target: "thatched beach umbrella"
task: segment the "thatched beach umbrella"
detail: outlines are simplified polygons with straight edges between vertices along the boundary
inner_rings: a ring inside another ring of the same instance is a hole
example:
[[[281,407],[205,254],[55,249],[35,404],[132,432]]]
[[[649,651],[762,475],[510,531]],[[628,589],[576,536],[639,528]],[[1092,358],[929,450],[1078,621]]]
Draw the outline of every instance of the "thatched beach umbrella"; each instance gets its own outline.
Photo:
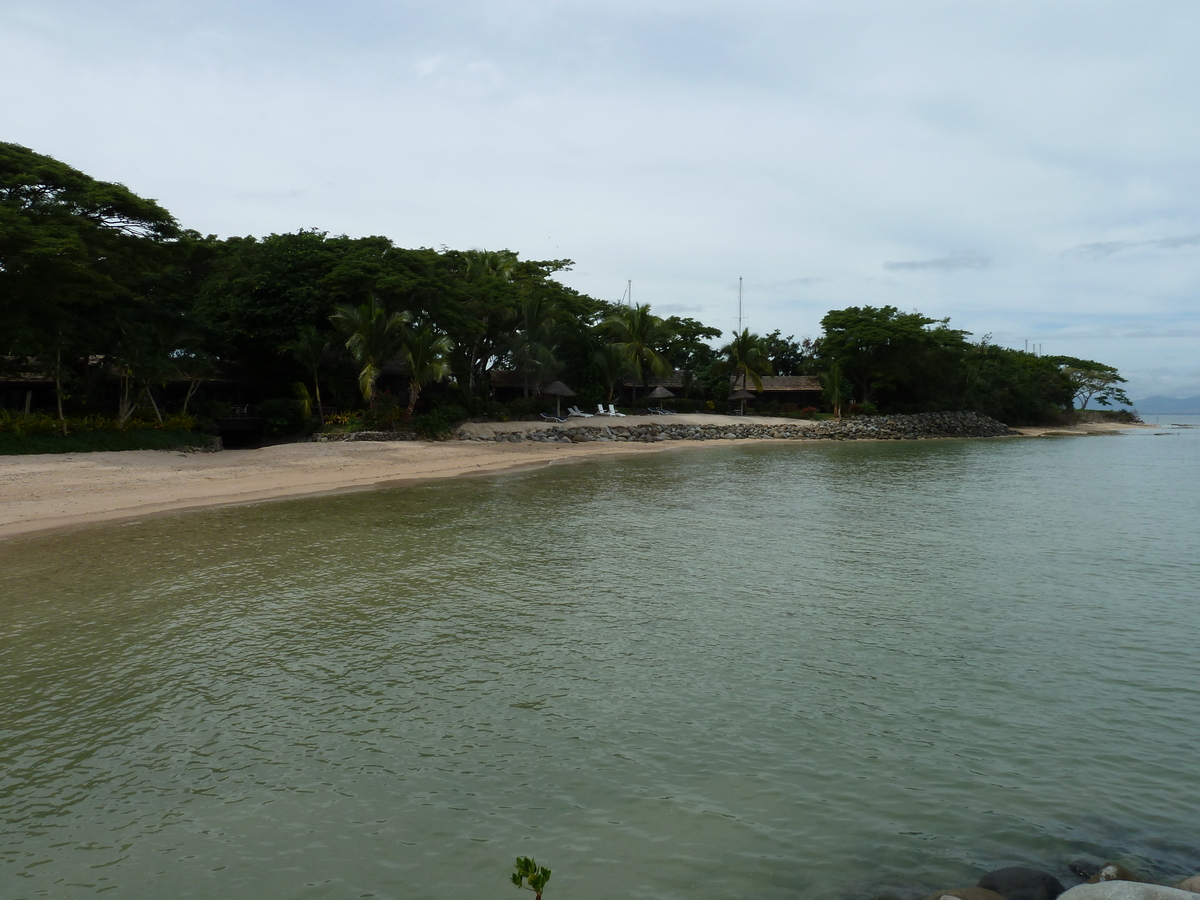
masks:
[[[676,396],[672,392],[659,384],[654,390],[647,394],[644,399],[649,400],[660,400]]]
[[[728,395],[730,400],[737,400],[741,401],[740,415],[744,415],[745,409],[745,401],[749,399],[753,401],[754,395],[744,389],[740,389]]]
[[[542,393],[555,396],[556,398],[556,413],[561,419],[561,397],[567,397],[576,396],[574,391],[560,381],[555,381],[542,389]]]

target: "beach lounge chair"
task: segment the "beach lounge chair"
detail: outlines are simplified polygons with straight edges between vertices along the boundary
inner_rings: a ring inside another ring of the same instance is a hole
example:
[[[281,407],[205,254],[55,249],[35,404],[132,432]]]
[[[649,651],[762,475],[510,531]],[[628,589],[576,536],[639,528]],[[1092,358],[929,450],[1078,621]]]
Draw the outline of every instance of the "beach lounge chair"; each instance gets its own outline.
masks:
[[[625,417],[625,414],[621,413],[617,411],[614,404],[610,403],[608,409],[607,415],[614,417]]]
[[[598,410],[596,415],[606,416],[610,414],[604,408],[603,404],[598,404]]]
[[[568,417],[577,417],[588,418],[593,417],[593,414],[583,412],[577,407],[568,407]]]
[[[544,421],[559,423],[565,423],[567,419],[553,414],[543,413],[539,413]]]

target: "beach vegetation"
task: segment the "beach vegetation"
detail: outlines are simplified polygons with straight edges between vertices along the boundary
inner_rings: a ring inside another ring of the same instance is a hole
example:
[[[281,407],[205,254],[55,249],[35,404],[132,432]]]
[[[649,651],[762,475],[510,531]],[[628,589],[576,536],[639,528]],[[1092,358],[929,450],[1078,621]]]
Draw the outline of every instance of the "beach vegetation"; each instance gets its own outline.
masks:
[[[449,354],[453,345],[447,336],[437,334],[426,324],[421,329],[406,329],[401,340],[399,354],[408,382],[408,396],[407,417],[411,418],[416,404],[424,387],[430,383],[444,381],[451,373]]]
[[[310,422],[310,417],[306,410],[303,400],[298,398],[274,398],[263,401],[258,407],[258,415],[267,434],[273,435],[304,434]]]
[[[720,349],[721,359],[718,364],[718,370],[723,374],[731,374],[741,390],[747,390],[751,387],[761,392],[762,386],[762,376],[772,374],[773,369],[765,343],[761,337],[746,329],[739,333],[735,333],[731,341]]]
[[[340,306],[329,318],[345,338],[345,346],[358,368],[358,386],[364,400],[371,403],[375,394],[376,386],[385,365],[400,353],[405,336],[405,327],[411,316],[406,312],[390,312],[379,304],[377,297],[373,294],[364,304]]]
[[[635,379],[645,388],[652,375],[667,375],[671,370],[666,355],[660,351],[660,347],[672,339],[671,327],[666,321],[652,314],[649,303],[640,305],[616,307],[603,321],[603,328],[613,337],[612,346],[615,352],[626,361]]]
[[[541,900],[546,885],[552,874],[549,868],[538,866],[534,859],[526,857],[516,857],[515,870],[511,876],[512,883],[519,888],[523,887],[535,893],[535,900]]]
[[[324,420],[321,402],[320,381],[320,368],[330,348],[330,336],[319,331],[313,325],[305,325],[300,329],[296,339],[282,345],[281,352],[290,356],[303,366],[313,380],[316,418],[323,424]],[[314,409],[310,402],[310,410]]]
[[[1089,402],[1094,398],[1100,406],[1109,407],[1116,403],[1130,407],[1131,402],[1121,385],[1127,383],[1115,368],[1094,361],[1065,356],[1054,356],[1049,358],[1052,363],[1058,365],[1073,392],[1073,400],[1079,410],[1086,410]]]
[[[732,385],[758,392],[767,376],[819,376],[824,393],[777,402],[764,392],[753,405],[756,412],[796,416],[809,404],[837,417],[854,407],[891,413],[971,410],[1014,424],[1064,421],[1079,409],[1128,405],[1119,371],[1098,361],[1038,355],[975,340],[947,320],[890,307],[855,306],[827,312],[816,336],[732,334],[721,347],[722,331],[694,318],[656,315],[649,305],[628,306],[587,296],[558,280],[574,265],[570,259],[525,260],[514,250],[401,248],[384,236],[355,238],[314,230],[221,239],[185,229],[160,204],[16,144],[0,144],[0,405],[52,417],[59,437],[77,433],[85,416],[100,416],[129,431],[193,411],[197,428],[213,430],[234,411],[244,420],[266,401],[265,434],[302,433],[311,427],[392,429],[405,419],[432,433],[458,417],[514,420],[554,409],[540,391],[553,380],[564,381],[582,405],[634,402],[655,383],[670,382],[670,407],[680,412],[724,410]]]

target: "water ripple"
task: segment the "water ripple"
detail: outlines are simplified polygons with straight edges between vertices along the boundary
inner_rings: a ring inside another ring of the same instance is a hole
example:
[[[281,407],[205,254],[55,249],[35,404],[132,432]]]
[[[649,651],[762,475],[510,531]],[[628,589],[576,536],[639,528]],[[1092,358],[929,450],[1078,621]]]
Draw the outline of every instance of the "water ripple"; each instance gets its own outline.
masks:
[[[6,575],[0,621],[0,882],[6,899],[116,889],[126,897],[486,897],[501,891],[513,855],[532,853],[556,869],[551,889],[570,897],[831,897],[972,883],[982,868],[1020,862],[1059,870],[1071,855],[1121,856],[1165,878],[1200,868],[1187,839],[1200,829],[1194,732],[1200,713],[1196,580],[1196,439],[1157,443],[1137,439],[747,447],[573,466],[482,480],[214,511],[0,545]]]

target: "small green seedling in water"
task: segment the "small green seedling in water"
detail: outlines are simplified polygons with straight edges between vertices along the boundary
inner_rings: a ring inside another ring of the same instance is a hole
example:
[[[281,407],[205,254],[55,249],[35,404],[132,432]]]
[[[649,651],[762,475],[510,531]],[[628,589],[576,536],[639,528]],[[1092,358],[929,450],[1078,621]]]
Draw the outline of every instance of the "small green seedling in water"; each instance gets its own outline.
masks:
[[[535,900],[541,900],[543,891],[551,875],[551,869],[543,867],[538,867],[534,859],[525,857],[517,857],[515,866],[516,870],[511,876],[513,884],[520,888],[524,886],[524,882],[528,881],[528,889],[535,892]]]

